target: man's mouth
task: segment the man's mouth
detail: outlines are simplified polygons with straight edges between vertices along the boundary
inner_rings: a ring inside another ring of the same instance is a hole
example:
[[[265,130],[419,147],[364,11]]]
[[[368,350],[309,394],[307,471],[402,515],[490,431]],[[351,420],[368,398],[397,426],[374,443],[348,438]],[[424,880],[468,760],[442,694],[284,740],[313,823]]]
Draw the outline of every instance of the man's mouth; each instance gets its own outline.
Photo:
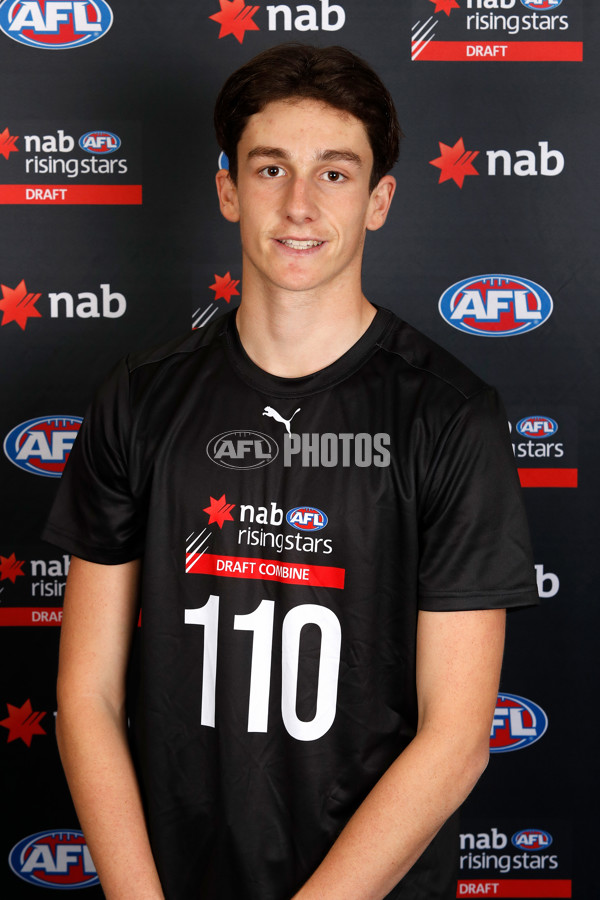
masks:
[[[325,242],[317,240],[304,240],[282,239],[277,239],[279,243],[296,250],[304,250],[313,248],[321,245]]]

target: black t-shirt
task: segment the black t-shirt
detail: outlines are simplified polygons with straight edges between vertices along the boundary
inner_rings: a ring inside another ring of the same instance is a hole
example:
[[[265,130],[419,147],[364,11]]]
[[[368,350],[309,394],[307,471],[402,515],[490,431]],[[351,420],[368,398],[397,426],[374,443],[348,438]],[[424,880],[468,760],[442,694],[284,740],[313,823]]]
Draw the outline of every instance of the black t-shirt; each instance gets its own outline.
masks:
[[[315,869],[354,810],[416,732],[415,640],[418,612],[512,607],[537,603],[533,565],[506,420],[496,394],[452,356],[382,308],[360,340],[335,363],[309,376],[287,379],[265,374],[243,351],[231,313],[202,330],[152,352],[127,358],[100,390],[85,419],[67,466],[44,537],[85,559],[111,565],[143,556],[139,655],[129,699],[133,750],[143,794],[153,850],[167,900],[288,900]],[[454,825],[451,821],[389,897],[422,900],[454,897]]]

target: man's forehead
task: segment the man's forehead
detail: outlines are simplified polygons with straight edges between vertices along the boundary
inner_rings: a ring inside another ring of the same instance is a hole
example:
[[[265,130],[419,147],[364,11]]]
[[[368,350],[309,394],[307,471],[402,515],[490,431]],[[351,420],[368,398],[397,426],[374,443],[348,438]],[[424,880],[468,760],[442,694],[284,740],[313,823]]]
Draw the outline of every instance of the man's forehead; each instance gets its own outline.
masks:
[[[312,146],[312,154],[323,158],[327,153],[340,159],[346,154],[348,161],[354,155],[360,161],[370,153],[370,142],[364,124],[353,115],[321,101],[303,98],[291,98],[287,100],[272,101],[256,114],[250,116],[240,137],[240,144],[244,144],[244,155],[251,153],[254,157],[263,149],[277,150],[281,158],[301,143],[306,147]]]

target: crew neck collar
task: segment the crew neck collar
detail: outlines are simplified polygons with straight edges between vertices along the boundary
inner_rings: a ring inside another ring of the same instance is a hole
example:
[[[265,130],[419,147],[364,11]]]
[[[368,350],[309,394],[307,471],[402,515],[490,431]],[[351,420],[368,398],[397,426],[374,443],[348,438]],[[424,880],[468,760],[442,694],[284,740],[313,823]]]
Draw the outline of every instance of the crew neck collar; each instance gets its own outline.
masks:
[[[270,374],[255,364],[248,355],[242,345],[236,325],[236,309],[228,316],[224,331],[226,350],[232,364],[242,379],[252,387],[272,397],[302,397],[316,393],[331,387],[343,380],[359,368],[373,352],[392,319],[393,315],[388,309],[376,307],[377,312],[364,333],[344,354],[327,367],[307,375],[293,378],[288,378]]]

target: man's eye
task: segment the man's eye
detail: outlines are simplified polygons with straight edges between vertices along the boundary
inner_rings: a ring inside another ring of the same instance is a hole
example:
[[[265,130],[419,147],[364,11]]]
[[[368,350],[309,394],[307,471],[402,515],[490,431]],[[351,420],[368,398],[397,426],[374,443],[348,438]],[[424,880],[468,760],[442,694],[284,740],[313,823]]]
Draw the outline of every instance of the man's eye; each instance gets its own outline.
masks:
[[[260,170],[260,174],[268,178],[275,178],[280,177],[284,174],[284,170],[278,166],[269,166]]]
[[[327,181],[331,183],[337,183],[345,181],[346,177],[341,173],[334,170],[325,172],[323,177]]]

